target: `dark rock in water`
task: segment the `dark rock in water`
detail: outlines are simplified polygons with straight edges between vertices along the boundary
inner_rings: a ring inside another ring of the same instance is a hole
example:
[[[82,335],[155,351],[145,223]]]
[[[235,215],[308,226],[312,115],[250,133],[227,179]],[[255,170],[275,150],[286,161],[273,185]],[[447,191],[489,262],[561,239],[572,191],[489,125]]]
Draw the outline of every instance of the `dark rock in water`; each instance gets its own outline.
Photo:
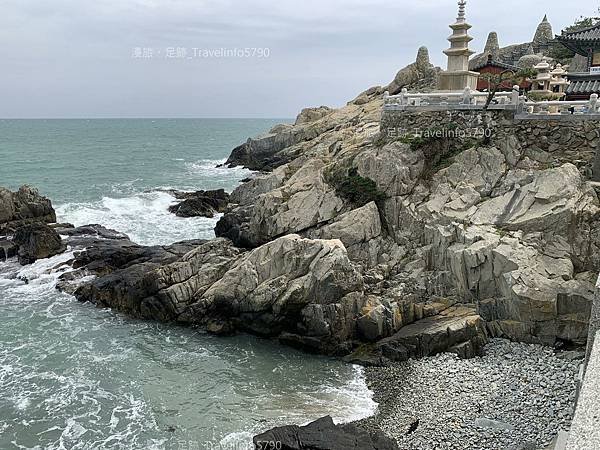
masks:
[[[70,237],[70,244],[74,239],[72,238],[94,238],[110,240],[129,240],[129,237],[125,234],[105,227],[97,224],[93,224],[75,227],[69,224],[58,224],[52,228],[54,228],[62,235]]]
[[[40,195],[36,189],[28,186],[22,186],[16,193],[4,188],[0,188],[0,233],[8,234],[13,232],[19,227],[26,224],[35,222],[50,223],[56,222],[56,215],[50,200]]]
[[[285,450],[398,450],[397,443],[380,432],[369,433],[351,424],[335,425],[331,417],[327,416],[301,427],[294,425],[275,428],[252,438],[256,450],[278,449]]]
[[[76,271],[65,274],[61,278],[58,288],[67,292],[72,292],[79,301],[90,302],[102,307],[111,307],[136,317],[166,321],[177,320],[179,316],[205,284],[210,285],[220,278],[238,254],[229,241],[223,240],[204,241],[200,240],[186,241],[165,246],[140,246],[126,239],[100,239],[87,236],[75,238],[86,247],[75,254],[75,258],[72,264]],[[94,279],[78,285],[78,280],[89,274],[97,275]],[[206,273],[197,274],[201,266]]]
[[[13,241],[19,248],[18,255],[19,261],[22,265],[31,264],[37,260],[53,256],[63,252],[66,248],[66,244],[62,242],[60,235],[53,229],[46,224],[36,223],[35,224],[25,225],[16,230]]]
[[[174,196],[183,201],[175,205],[169,207],[169,211],[175,214],[179,217],[205,217],[212,218],[217,213],[225,211],[229,200],[229,194],[222,189],[209,191],[200,191],[188,193],[173,191]]]

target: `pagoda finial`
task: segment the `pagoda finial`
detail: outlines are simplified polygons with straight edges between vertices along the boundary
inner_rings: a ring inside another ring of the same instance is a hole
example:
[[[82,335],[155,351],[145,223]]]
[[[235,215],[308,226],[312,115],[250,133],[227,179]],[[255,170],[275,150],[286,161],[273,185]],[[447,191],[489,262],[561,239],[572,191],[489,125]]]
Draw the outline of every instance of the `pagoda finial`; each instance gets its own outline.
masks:
[[[464,22],[465,20],[465,13],[467,1],[465,0],[460,0],[458,1],[459,9],[457,21],[460,22]]]

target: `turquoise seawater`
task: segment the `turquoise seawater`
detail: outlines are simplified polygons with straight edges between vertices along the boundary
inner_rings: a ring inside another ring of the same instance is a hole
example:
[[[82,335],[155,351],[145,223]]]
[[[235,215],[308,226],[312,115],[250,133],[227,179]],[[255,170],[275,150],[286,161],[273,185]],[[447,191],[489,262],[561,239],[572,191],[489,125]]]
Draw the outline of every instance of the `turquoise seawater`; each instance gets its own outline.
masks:
[[[85,304],[54,289],[61,265],[70,257],[69,252],[22,269],[15,261],[0,263],[0,449],[248,449],[252,434],[281,423],[303,423],[329,413],[342,422],[370,415],[375,408],[360,369],[335,360],[303,354],[268,341],[245,336],[215,338],[195,329],[135,320]],[[141,244],[162,244],[184,239],[213,237],[214,219],[180,219],[166,212],[173,199],[163,189],[232,189],[251,172],[244,169],[217,169],[232,149],[249,137],[266,131],[280,120],[0,120],[0,185],[14,189],[27,182],[52,199],[61,221],[77,224],[96,223],[127,233]]]

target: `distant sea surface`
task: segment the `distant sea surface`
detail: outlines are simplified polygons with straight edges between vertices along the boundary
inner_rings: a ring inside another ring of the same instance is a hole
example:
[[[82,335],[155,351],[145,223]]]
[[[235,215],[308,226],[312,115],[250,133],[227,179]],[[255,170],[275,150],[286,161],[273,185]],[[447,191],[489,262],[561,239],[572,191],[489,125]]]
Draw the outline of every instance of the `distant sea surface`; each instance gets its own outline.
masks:
[[[306,355],[268,341],[245,336],[218,339],[199,330],[136,320],[77,301],[55,290],[56,276],[47,270],[70,258],[69,252],[24,268],[13,261],[0,264],[0,449],[248,449],[252,435],[276,425],[307,422],[329,413],[342,422],[369,416],[376,408],[360,369],[331,359]],[[163,190],[234,189],[249,170],[219,168],[234,147],[286,120],[172,119],[138,120],[0,120],[0,186],[16,189],[23,184],[33,185],[52,200],[61,221],[81,225],[95,222],[125,233],[141,245],[165,244],[186,239],[214,237],[213,229],[217,219],[181,219],[166,212],[175,199]],[[31,280],[26,285],[19,277]]]

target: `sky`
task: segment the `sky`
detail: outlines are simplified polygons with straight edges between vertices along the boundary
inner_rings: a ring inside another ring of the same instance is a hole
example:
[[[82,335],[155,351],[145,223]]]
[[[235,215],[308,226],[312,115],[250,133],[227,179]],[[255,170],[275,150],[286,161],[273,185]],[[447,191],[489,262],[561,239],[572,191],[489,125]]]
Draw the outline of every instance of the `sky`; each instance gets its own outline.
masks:
[[[449,27],[457,12],[456,0],[42,0],[0,0],[0,118],[191,117],[241,117],[292,118],[306,106],[341,106],[369,87],[388,84],[399,69],[414,61],[418,46],[428,46],[433,64],[444,67]],[[467,19],[472,24],[473,50],[482,51],[488,32],[498,31],[501,46],[530,41],[540,20],[546,12],[556,33],[582,15],[591,15],[600,5],[599,0],[553,0],[529,2],[506,0],[502,2],[470,0],[467,6]]]

